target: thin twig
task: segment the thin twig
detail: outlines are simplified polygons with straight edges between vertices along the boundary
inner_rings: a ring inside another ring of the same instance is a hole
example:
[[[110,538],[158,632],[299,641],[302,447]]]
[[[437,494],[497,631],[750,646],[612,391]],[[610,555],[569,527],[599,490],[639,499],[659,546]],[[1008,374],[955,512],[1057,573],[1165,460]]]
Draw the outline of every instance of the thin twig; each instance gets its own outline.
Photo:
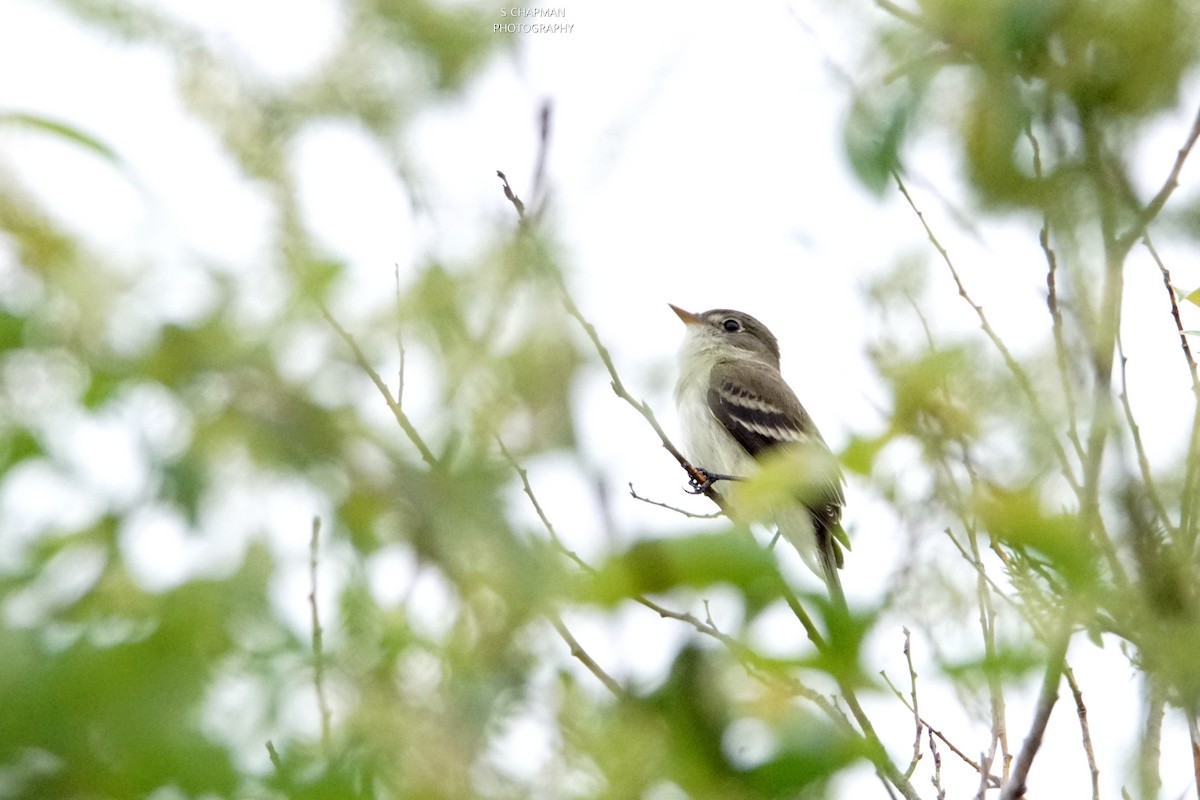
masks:
[[[270,761],[277,771],[282,775],[284,772],[284,766],[281,758],[272,740],[266,740],[266,747]]]
[[[1099,800],[1100,796],[1099,777],[1099,772],[1096,761],[1089,728],[1087,711],[1080,688],[1075,679],[1072,668],[1064,663],[1063,673],[1071,690],[1076,706],[1077,715],[1080,723],[1082,741],[1090,771],[1093,800]]]
[[[1182,147],[1178,150],[1173,166],[1162,186],[1156,194],[1139,214],[1137,220],[1126,233],[1117,240],[1117,245],[1126,254],[1143,234],[1150,223],[1155,219],[1179,184],[1179,177],[1190,152],[1200,136],[1200,109],[1198,109],[1191,128]]]
[[[876,5],[894,17],[902,21],[923,29],[927,27],[927,23],[920,15],[903,8],[890,0],[875,0]]]
[[[994,761],[996,753],[996,741],[993,737],[988,753],[980,752],[980,761],[981,769],[977,772],[980,776],[980,780],[977,791],[975,795],[975,800],[984,800],[986,793],[989,788],[989,781],[991,766]]]
[[[1001,792],[1000,800],[1016,800],[1025,796],[1027,778],[1042,741],[1045,730],[1058,697],[1058,690],[1065,664],[1065,658],[1071,635],[1071,624],[1064,619],[1061,632],[1051,644],[1044,676],[1031,726],[1014,764],[1013,770]]]
[[[908,667],[910,686],[910,693],[912,704],[911,708],[914,720],[915,733],[912,759],[905,775],[910,778],[921,758],[920,746],[923,724],[920,716],[917,687],[917,675],[913,663],[911,647],[911,632],[907,627],[903,627],[904,639],[904,645],[903,650]],[[935,762],[940,770],[940,761],[935,753]]]
[[[525,204],[516,194],[512,189],[504,172],[497,169],[496,174],[501,180],[505,197],[512,203],[517,213],[520,222],[524,224],[525,218]]]
[[[1198,725],[1196,714],[1194,709],[1188,708],[1186,711],[1192,755],[1194,779],[1198,797],[1200,797],[1200,725]]]
[[[630,481],[628,485],[631,497],[647,504],[670,510],[689,518],[700,519],[714,519],[723,516],[720,511],[706,514],[699,514],[674,506],[670,504],[652,499],[638,494]]]
[[[321,522],[319,517],[314,516],[312,521],[309,565],[311,589],[308,598],[311,610],[312,644],[314,659],[314,680],[321,721],[321,743],[323,752],[329,754],[331,747],[331,713],[325,689],[325,668],[323,646],[323,629],[320,623],[318,608],[317,589],[319,554],[319,546]]]
[[[1195,539],[1195,496],[1200,478],[1200,376],[1181,317],[1176,293],[1168,270],[1148,235],[1143,235],[1143,242],[1159,268],[1169,300],[1171,310],[1191,379],[1193,394],[1195,398],[1191,436],[1185,464],[1185,476],[1180,501],[1180,528],[1191,549]]]
[[[976,588],[980,627],[985,649],[985,658],[992,659],[996,658],[996,633],[995,626],[996,614],[986,579],[986,570],[978,545],[977,532],[972,524],[967,531],[973,561],[977,575]],[[998,675],[988,670],[987,679],[992,720],[992,749],[998,746],[1001,757],[1002,773],[1006,779],[1011,762],[1007,733],[1006,708],[1003,685]]]
[[[425,443],[377,371],[373,368],[354,338],[337,321],[323,303],[317,302],[322,315],[349,347],[361,369],[368,374],[411,443],[416,447],[424,462],[431,467],[438,467],[437,460]]]
[[[1073,447],[1078,458],[1082,461],[1084,457],[1082,442],[1079,438],[1076,405],[1066,346],[1063,316],[1059,307],[1057,282],[1058,266],[1057,255],[1050,242],[1050,221],[1048,213],[1043,213],[1042,224],[1039,234],[1039,243],[1047,263],[1047,304],[1052,320],[1052,329],[1055,346],[1057,366],[1064,393],[1064,401],[1068,416],[1068,427],[1067,436]],[[1034,174],[1039,181],[1044,178],[1040,143],[1033,131],[1032,124],[1026,124],[1025,133],[1032,147]]]
[[[497,436],[497,442],[502,454],[516,472],[523,484],[523,489],[549,536],[552,543],[560,552],[584,571],[594,575],[597,571],[573,550],[567,547],[560,537],[534,493],[528,478],[528,473],[518,462],[501,439]]]
[[[614,696],[620,698],[625,696],[625,692],[617,681],[610,676],[587,652],[574,637],[557,614],[552,613],[548,615],[552,624],[559,635],[568,645],[571,655],[581,662]]]
[[[985,787],[998,788],[1003,784],[1000,776],[989,774],[981,763],[972,759],[947,738],[942,731],[932,725],[922,717],[920,723],[928,733],[944,743],[957,756],[973,770],[983,778]],[[901,692],[892,682],[885,672],[879,673],[891,690],[907,709],[912,710],[911,705]]]
[[[1124,352],[1122,338],[1118,333],[1117,346],[1119,362],[1120,384],[1119,397],[1134,446],[1145,489],[1145,493],[1154,509],[1163,530],[1170,530],[1172,526],[1168,514],[1159,494],[1137,422],[1133,412],[1128,392],[1127,373],[1127,358]]]
[[[1052,320],[1052,331],[1055,344],[1056,360],[1064,395],[1064,402],[1068,416],[1068,427],[1067,436],[1073,447],[1078,458],[1082,461],[1084,457],[1083,445],[1079,437],[1075,395],[1071,378],[1065,338],[1064,320],[1058,301],[1057,272],[1057,257],[1049,242],[1049,219],[1044,215],[1042,227],[1039,234],[1039,241],[1047,262],[1047,304]]]
[[[946,793],[941,784],[941,756],[937,749],[932,732],[931,730],[928,737],[928,743],[934,762],[934,773],[931,780],[936,792],[938,800],[945,800]]]

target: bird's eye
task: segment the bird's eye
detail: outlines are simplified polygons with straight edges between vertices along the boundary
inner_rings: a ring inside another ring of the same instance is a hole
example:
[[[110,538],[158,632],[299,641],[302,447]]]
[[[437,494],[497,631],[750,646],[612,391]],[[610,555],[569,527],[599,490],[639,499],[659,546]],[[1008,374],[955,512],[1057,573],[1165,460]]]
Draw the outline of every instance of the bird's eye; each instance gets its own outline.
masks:
[[[741,325],[736,319],[728,318],[723,323],[724,329],[729,332],[736,332],[741,329]]]

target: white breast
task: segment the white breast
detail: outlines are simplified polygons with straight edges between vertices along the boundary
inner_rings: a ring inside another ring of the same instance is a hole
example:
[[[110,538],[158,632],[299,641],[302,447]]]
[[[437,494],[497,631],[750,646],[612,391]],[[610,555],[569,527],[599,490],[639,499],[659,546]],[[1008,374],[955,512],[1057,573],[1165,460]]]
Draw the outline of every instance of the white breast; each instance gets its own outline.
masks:
[[[712,472],[745,477],[752,473],[756,463],[728,432],[712,413],[708,404],[709,377],[714,361],[691,347],[690,337],[685,343],[680,360],[680,376],[676,386],[676,401],[681,424],[683,451],[693,465]]]

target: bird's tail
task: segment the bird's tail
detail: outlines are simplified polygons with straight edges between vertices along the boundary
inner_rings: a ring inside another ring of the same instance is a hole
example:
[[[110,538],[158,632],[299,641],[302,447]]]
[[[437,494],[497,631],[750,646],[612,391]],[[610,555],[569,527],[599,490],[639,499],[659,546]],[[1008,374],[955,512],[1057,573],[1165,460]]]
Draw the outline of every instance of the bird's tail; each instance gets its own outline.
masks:
[[[839,548],[837,533],[830,526],[818,524],[815,530],[817,542],[817,553],[821,568],[822,577],[828,588],[831,598],[837,606],[839,610],[845,612],[848,608],[840,579],[839,570],[842,564],[842,554]]]
[[[779,521],[779,535],[788,540],[815,574],[826,584],[832,600],[840,610],[845,611],[847,607],[839,573],[843,562],[842,543],[846,542],[846,536],[839,523],[805,511],[803,517],[793,514]]]

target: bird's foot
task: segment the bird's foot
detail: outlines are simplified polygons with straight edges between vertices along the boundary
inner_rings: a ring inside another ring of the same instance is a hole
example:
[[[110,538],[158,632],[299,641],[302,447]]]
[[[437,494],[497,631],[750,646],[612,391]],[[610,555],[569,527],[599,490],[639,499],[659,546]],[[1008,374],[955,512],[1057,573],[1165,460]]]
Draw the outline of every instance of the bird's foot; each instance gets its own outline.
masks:
[[[705,469],[697,467],[696,472],[703,478],[701,479],[693,475],[689,481],[689,493],[698,495],[704,493],[716,483],[722,480],[740,480],[739,476],[711,472]]]

